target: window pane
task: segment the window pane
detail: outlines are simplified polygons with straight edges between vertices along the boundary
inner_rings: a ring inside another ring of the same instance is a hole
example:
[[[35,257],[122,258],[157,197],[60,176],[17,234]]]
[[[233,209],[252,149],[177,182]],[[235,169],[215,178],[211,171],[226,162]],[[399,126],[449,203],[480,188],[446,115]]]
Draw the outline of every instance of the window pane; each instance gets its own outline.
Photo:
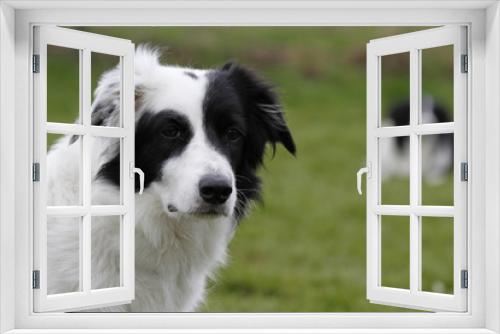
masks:
[[[47,122],[72,123],[81,123],[79,110],[80,108],[80,80],[79,75],[80,67],[79,63],[80,51],[76,49],[67,48],[49,45],[47,47]]]
[[[48,294],[54,294],[80,291],[80,239],[81,217],[47,217],[47,282]]]
[[[97,137],[93,137],[94,142],[93,147],[102,149],[96,150],[92,152],[92,205],[117,205],[122,203],[121,178],[121,170],[123,166],[121,159],[122,140],[119,138]]]
[[[381,282],[382,286],[408,289],[410,282],[409,276],[410,246],[410,240],[409,217],[405,216],[384,216],[379,218],[381,219],[381,257],[382,261]]]
[[[82,143],[81,136],[71,136],[56,134],[47,134],[47,206],[82,205]]]
[[[402,205],[409,205],[409,164],[410,160],[409,147],[409,137],[380,138],[379,141],[380,163],[379,162],[381,185],[381,204]]]
[[[91,289],[97,289],[120,286],[120,267],[121,227],[121,216],[92,216],[92,237],[91,235],[92,244],[91,254],[92,260],[92,268]]]
[[[427,135],[421,136],[422,168],[422,205],[439,205],[454,206],[453,168],[454,164],[453,159],[453,134],[441,134],[437,135]]]
[[[422,108],[421,123],[432,123],[449,122],[453,121],[453,91],[454,87],[453,50],[453,45],[427,49],[421,50],[422,74]]]
[[[120,64],[120,57],[116,56],[93,52],[91,54],[91,81],[93,94],[92,99],[93,105],[91,121],[92,125],[121,127],[120,107],[121,87],[121,71],[116,71],[117,68]],[[102,99],[96,103],[96,88],[98,87],[99,81],[103,79],[103,74],[106,79],[106,99]],[[115,70],[114,72],[110,72],[111,70]]]
[[[422,290],[425,291],[453,294],[453,218],[421,217],[422,235]]]
[[[381,61],[381,121],[383,126],[397,126],[408,125],[410,120],[410,109],[409,105],[410,93],[410,69],[409,52],[404,53],[382,56]]]

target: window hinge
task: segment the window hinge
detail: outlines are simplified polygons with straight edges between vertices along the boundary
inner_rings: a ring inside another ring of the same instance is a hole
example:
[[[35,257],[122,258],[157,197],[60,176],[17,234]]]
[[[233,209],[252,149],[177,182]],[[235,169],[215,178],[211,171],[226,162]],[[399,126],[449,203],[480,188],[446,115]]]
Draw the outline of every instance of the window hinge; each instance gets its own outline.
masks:
[[[40,69],[40,56],[36,54],[33,55],[32,64],[32,69],[33,73],[39,73]]]
[[[468,73],[468,55],[465,54],[461,56],[461,72],[464,73]]]
[[[469,174],[468,167],[468,163],[466,162],[462,162],[461,165],[461,181],[468,181],[468,175]]]
[[[32,288],[35,289],[39,289],[40,287],[40,271],[38,270],[33,270],[32,275]]]
[[[466,289],[468,288],[468,270],[461,270],[461,288]]]
[[[33,163],[32,170],[32,178],[33,182],[39,182],[40,180],[40,164],[38,163]]]

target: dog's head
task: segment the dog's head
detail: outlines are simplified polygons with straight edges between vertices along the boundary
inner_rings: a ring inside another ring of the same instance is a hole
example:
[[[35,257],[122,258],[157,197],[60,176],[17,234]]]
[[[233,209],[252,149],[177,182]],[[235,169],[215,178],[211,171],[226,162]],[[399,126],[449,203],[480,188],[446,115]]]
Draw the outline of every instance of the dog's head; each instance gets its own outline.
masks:
[[[136,54],[136,133],[135,164],[145,172],[145,192],[158,196],[165,212],[171,217],[194,216],[206,217],[229,216],[241,217],[250,201],[259,197],[260,181],[256,173],[263,160],[266,145],[270,144],[274,150],[275,143],[281,143],[290,153],[295,153],[295,145],[285,121],[277,96],[269,85],[247,68],[234,64],[227,64],[220,68],[211,70],[200,70],[160,65],[158,52],[145,48],[139,48]],[[99,83],[93,108],[92,121],[94,125],[112,125],[118,121],[118,70],[106,73]],[[102,166],[97,176],[119,184],[119,157],[114,157]]]

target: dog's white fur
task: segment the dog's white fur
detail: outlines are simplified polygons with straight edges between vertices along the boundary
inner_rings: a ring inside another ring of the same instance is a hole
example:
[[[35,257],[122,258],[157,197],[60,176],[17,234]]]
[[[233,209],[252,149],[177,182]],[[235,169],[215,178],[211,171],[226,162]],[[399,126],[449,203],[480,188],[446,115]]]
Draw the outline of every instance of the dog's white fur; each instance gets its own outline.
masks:
[[[199,80],[193,80],[184,74],[185,68],[160,65],[157,52],[142,48],[136,53],[136,93],[139,97],[136,109],[136,120],[144,110],[155,111],[173,109],[183,112],[190,122],[195,135],[182,154],[165,162],[162,171],[162,179],[151,184],[142,195],[136,195],[136,205],[135,260],[136,264],[135,299],[131,304],[100,308],[99,311],[132,312],[176,312],[193,311],[203,302],[206,281],[226,259],[226,250],[233,233],[234,225],[233,212],[236,200],[236,190],[226,202],[225,214],[213,217],[190,214],[200,203],[197,186],[201,175],[214,170],[231,178],[234,190],[235,179],[228,161],[209,144],[202,126],[202,103],[208,84],[204,71],[188,69],[198,75]],[[79,246],[78,225],[75,218],[48,218],[48,293],[78,291]],[[79,203],[80,140],[69,146],[70,138],[65,137],[52,147],[48,155],[48,205],[70,205]],[[119,285],[119,225],[116,217],[92,217],[92,288],[101,288]],[[92,143],[92,176],[116,152],[117,146],[113,139],[95,138]],[[92,204],[118,204],[119,194],[116,188],[103,181],[92,181]],[[116,103],[116,95],[112,88],[119,78],[117,69],[103,75],[96,92],[95,102]],[[172,203],[178,208],[178,212],[170,213],[166,207]],[[108,122],[117,122],[117,116]]]

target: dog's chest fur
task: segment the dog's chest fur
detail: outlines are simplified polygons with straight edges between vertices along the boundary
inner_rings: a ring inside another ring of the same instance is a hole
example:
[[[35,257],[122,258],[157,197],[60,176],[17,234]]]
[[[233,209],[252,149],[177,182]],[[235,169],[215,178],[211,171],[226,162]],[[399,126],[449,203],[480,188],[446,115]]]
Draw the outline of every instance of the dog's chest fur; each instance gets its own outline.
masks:
[[[216,221],[169,221],[162,210],[160,203],[148,198],[138,198],[136,204],[136,299],[130,306],[130,311],[141,310],[153,310],[161,312],[175,312],[194,311],[203,300],[206,281],[226,259],[226,249],[232,233],[232,221],[227,218]]]
[[[230,219],[203,222],[197,221],[169,221],[165,216],[159,203],[153,199],[137,198],[136,203],[135,274],[135,299],[131,304],[101,309],[104,311],[134,312],[148,310],[156,312],[185,312],[194,311],[203,302],[206,281],[214,274],[217,267],[225,262],[227,245],[231,236],[232,224]],[[98,272],[105,273],[110,268],[109,264],[101,263]],[[97,247],[107,247],[108,243],[100,243]]]

